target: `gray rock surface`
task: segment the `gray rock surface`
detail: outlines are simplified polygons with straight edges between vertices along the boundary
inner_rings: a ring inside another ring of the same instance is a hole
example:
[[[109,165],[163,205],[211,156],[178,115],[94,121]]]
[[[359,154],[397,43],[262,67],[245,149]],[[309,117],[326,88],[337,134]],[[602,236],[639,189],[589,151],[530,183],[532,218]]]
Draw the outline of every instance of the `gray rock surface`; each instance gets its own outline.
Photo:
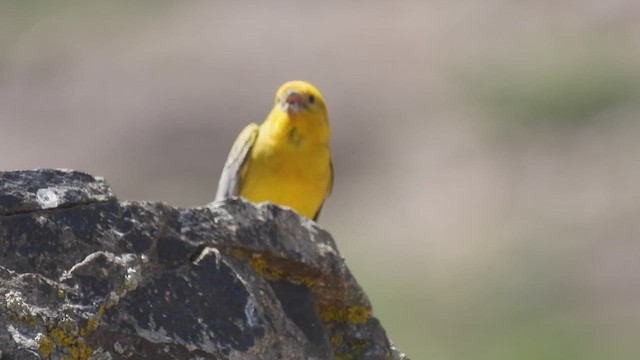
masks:
[[[391,345],[378,321],[371,314],[371,305],[344,263],[331,236],[314,223],[290,211],[271,204],[253,205],[240,199],[232,199],[205,207],[181,209],[157,202],[119,202],[103,179],[75,171],[43,169],[0,173],[0,359],[393,359],[401,356]]]

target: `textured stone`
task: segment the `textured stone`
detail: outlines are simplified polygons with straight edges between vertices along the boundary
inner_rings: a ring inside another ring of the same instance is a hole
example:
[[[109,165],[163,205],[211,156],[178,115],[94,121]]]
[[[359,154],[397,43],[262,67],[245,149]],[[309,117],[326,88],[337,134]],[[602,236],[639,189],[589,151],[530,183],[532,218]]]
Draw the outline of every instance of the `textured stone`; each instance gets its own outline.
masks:
[[[377,359],[400,358],[400,353],[394,350],[378,321],[371,314],[371,305],[344,263],[331,236],[313,222],[272,204],[253,205],[237,198],[199,208],[178,209],[159,202],[118,202],[104,181],[83,173],[63,170],[34,170],[0,173],[0,347],[3,359],[275,359]]]
[[[12,214],[50,208],[63,207],[86,203],[91,203],[116,200],[110,189],[103,179],[79,172],[61,169],[57,170],[48,169],[42,170],[0,172],[0,215],[7,214]]]

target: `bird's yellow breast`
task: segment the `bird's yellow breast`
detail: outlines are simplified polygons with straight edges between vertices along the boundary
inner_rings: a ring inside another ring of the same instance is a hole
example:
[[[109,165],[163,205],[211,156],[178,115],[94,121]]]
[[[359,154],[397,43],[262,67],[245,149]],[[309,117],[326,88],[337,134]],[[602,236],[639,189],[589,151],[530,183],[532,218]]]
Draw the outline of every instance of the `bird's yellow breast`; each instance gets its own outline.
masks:
[[[239,195],[253,202],[269,201],[290,207],[308,218],[314,218],[331,189],[332,174],[328,136],[324,136],[326,124],[309,123],[315,119],[292,119],[281,116],[270,116],[261,126],[242,173],[242,184],[239,190]]]

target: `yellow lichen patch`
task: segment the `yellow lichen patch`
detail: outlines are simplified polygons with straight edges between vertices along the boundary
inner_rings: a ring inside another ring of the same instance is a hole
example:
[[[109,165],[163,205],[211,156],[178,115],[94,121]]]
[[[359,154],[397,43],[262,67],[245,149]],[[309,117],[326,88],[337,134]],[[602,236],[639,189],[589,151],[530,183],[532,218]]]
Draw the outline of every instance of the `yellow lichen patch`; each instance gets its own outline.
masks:
[[[246,257],[244,252],[239,249],[232,249],[231,252],[231,256],[239,260],[244,260]]]
[[[56,344],[64,347],[68,347],[73,344],[75,340],[73,336],[68,336],[62,329],[58,328],[53,328],[49,333],[49,335],[53,340]]]
[[[330,341],[334,347],[340,345],[342,342],[342,338],[338,335],[333,335],[330,339]]]
[[[294,274],[286,277],[286,278],[292,282],[304,285],[309,288],[313,288],[317,283],[318,281],[315,279],[297,274]]]
[[[121,296],[125,295],[128,290],[124,285],[109,294],[104,304],[99,307],[97,313],[89,318],[85,326],[77,331],[68,328],[64,331],[58,327],[50,331],[50,336],[55,343],[60,345],[68,351],[69,355],[68,359],[87,359],[92,353],[92,349],[88,347],[81,337],[87,336],[98,328],[100,321],[106,310],[116,305],[119,301]],[[66,336],[67,333],[72,335]]]
[[[89,318],[85,327],[80,330],[80,334],[81,336],[85,336],[96,330],[98,326],[100,319],[102,315],[99,310],[99,315],[96,315]]]
[[[79,339],[79,342],[73,347],[69,349],[69,357],[66,359],[73,360],[86,360],[92,355],[93,351],[83,340]]]
[[[119,295],[125,293],[121,288],[112,293],[105,303],[99,307],[97,313],[88,319],[86,325],[78,330],[75,322],[69,322],[58,324],[50,330],[47,335],[42,336],[38,344],[38,348],[41,354],[45,357],[49,356],[58,348],[64,354],[61,359],[72,360],[83,360],[87,359],[92,355],[93,351],[86,343],[83,337],[88,335],[93,332],[98,328],[101,317],[103,316],[107,309],[118,303]]]
[[[318,281],[312,277],[299,274],[289,274],[284,270],[273,264],[269,264],[265,258],[259,255],[254,254],[249,263],[249,264],[256,272],[260,276],[269,280],[277,280],[284,279],[293,283],[300,284],[310,288],[315,287],[318,283]]]
[[[252,268],[261,276],[265,276],[265,271],[267,268],[267,263],[265,259],[261,257],[256,256],[251,259],[249,263]]]
[[[347,308],[347,322],[355,324],[361,324],[365,322],[369,319],[370,315],[370,310],[364,306],[352,306]]]
[[[35,315],[27,315],[23,314],[9,313],[8,315],[8,319],[15,322],[21,322],[31,326],[35,326],[37,324],[38,320]]]
[[[356,356],[361,355],[365,349],[371,345],[371,343],[367,341],[361,340],[356,340],[352,341],[347,341],[342,347],[338,348],[341,344],[334,344],[334,348],[336,352],[334,353],[335,359],[352,359]],[[337,336],[335,334],[332,338],[332,345],[333,343],[333,338]]]
[[[318,306],[319,314],[322,321],[326,323],[331,322],[361,324],[367,321],[371,315],[370,311],[366,306],[356,306],[339,307],[327,306]]]
[[[52,354],[54,350],[54,346],[55,346],[52,340],[48,336],[44,335],[37,337],[38,343],[38,349],[40,353],[43,357],[47,357]]]
[[[77,333],[73,331],[66,331],[62,328],[68,328],[69,324],[64,324],[60,327],[56,327],[50,330],[48,334],[41,337],[38,343],[38,348],[41,354],[45,357],[50,356],[58,347],[63,354],[61,359],[70,360],[85,360],[89,358],[93,351]]]
[[[343,338],[336,334],[330,338],[331,344],[333,347],[334,354],[333,354],[336,359],[352,359],[355,357],[360,357],[367,348],[371,346],[371,342],[366,340],[349,338]]]
[[[129,268],[123,285],[111,292],[103,304],[97,309],[97,313],[88,318],[84,327],[80,327],[82,320],[67,319],[61,322],[50,323],[36,317],[31,308],[25,303],[21,293],[15,292],[5,295],[7,307],[11,312],[9,316],[27,323],[34,325],[38,324],[46,329],[46,333],[41,333],[35,338],[39,352],[44,357],[56,356],[66,360],[86,360],[92,355],[93,351],[87,344],[84,337],[96,331],[102,317],[108,309],[116,305],[121,298],[138,286],[139,276],[139,267]],[[63,299],[67,296],[61,288],[57,293],[59,298]]]
[[[270,280],[277,280],[283,278],[284,272],[280,269],[270,266],[264,258],[258,255],[254,255],[249,263],[252,268],[262,277],[266,278]]]
[[[359,354],[363,352],[370,344],[369,342],[365,341],[358,341],[351,344],[350,347],[353,352],[354,353]]]

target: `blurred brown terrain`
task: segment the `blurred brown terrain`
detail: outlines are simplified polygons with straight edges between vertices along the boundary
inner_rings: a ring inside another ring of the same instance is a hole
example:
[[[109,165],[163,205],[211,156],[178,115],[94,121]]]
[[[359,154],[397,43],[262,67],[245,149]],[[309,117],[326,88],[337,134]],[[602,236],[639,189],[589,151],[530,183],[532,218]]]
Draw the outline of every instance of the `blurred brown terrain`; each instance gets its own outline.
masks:
[[[107,2],[3,0],[0,4],[0,166],[0,170],[53,167],[78,169],[106,177],[120,199],[159,200],[181,206],[203,205],[213,199],[220,171],[235,136],[249,122],[261,122],[269,111],[277,86],[290,79],[312,81],[323,93],[330,109],[336,177],[334,189],[319,222],[335,236],[344,257],[369,295],[390,337],[413,359],[582,359],[640,359],[640,26],[640,5],[633,0],[436,2],[221,2],[115,1]]]

